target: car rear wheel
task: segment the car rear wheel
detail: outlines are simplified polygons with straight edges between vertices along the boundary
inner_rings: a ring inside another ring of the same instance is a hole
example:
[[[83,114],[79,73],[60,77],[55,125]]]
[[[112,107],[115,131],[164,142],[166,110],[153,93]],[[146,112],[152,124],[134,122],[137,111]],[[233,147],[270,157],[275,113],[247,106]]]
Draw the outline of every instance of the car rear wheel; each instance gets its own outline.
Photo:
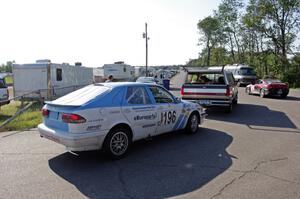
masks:
[[[260,92],[260,97],[263,98],[265,97],[265,94],[263,89],[261,89]]]
[[[198,114],[194,113],[192,113],[189,118],[185,129],[185,132],[189,134],[193,134],[197,133],[197,132],[199,128],[199,123],[200,119]]]
[[[129,147],[131,143],[130,133],[128,129],[124,128],[116,128],[109,133],[105,139],[103,146],[103,149],[106,155],[113,159],[119,159],[123,157],[128,151]]]

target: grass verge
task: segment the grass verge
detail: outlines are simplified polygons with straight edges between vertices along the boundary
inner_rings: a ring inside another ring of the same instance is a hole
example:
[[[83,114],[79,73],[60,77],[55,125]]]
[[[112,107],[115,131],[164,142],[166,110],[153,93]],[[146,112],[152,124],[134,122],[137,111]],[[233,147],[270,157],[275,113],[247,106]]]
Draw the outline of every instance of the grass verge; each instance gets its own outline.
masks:
[[[12,76],[8,76],[4,78],[6,79],[5,80],[6,84],[13,84],[13,80]]]
[[[38,124],[42,122],[42,118],[40,110],[41,108],[41,104],[37,102],[36,102],[28,109],[23,113],[17,117],[16,118],[1,129],[0,128],[0,132],[3,131],[10,131],[23,130],[37,127]],[[14,101],[10,103],[10,104],[2,106],[0,110],[0,124],[1,124],[6,120],[15,114],[19,109],[21,105],[21,101]],[[26,103],[27,102],[23,103],[26,104]]]

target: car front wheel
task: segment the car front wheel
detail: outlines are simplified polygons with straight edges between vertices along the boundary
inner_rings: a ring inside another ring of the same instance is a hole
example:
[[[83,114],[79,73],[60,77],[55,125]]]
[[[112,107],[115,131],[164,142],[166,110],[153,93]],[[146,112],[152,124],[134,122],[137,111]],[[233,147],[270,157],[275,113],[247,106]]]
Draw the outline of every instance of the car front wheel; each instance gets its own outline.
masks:
[[[103,149],[106,155],[107,155],[113,159],[119,159],[123,157],[128,151],[129,147],[131,143],[130,134],[129,130],[125,128],[119,128],[112,130],[107,136],[103,145]]]
[[[196,113],[192,113],[189,118],[185,129],[185,132],[189,134],[193,134],[197,133],[197,132],[199,128],[199,123],[200,119],[198,115]]]

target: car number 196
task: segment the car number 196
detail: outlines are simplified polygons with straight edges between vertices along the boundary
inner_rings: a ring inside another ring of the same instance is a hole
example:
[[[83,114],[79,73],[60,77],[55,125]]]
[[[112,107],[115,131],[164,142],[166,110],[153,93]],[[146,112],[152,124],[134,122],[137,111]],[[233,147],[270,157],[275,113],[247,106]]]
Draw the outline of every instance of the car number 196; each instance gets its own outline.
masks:
[[[176,111],[165,111],[167,112],[162,112],[161,115],[161,120],[160,124],[166,124],[175,123],[176,119]]]

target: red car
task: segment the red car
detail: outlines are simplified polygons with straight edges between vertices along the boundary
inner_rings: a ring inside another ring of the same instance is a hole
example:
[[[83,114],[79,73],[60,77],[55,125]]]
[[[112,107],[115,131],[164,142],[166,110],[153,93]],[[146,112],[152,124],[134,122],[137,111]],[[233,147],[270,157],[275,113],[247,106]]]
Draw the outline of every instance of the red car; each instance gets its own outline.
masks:
[[[245,91],[250,95],[251,94],[258,94],[263,98],[266,96],[278,96],[284,98],[288,95],[289,91],[289,89],[288,84],[284,83],[279,80],[275,79],[261,79],[254,83],[247,86]]]

